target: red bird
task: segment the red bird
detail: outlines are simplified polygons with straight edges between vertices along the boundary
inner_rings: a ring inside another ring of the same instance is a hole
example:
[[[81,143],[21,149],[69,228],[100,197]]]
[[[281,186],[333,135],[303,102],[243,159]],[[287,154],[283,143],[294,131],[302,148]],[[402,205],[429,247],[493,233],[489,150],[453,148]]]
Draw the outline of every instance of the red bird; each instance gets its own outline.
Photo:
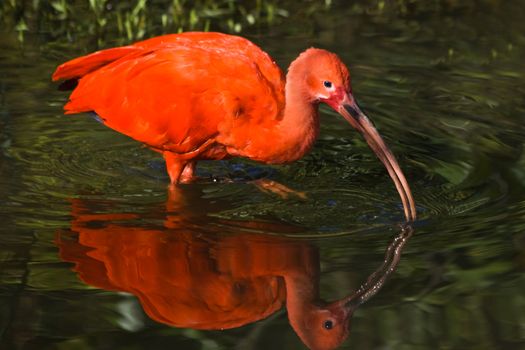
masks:
[[[398,266],[403,249],[414,232],[409,226],[400,232],[388,246],[381,266],[372,273],[360,287],[350,294],[338,300],[327,302],[320,298],[320,262],[318,249],[307,241],[283,236],[297,231],[297,227],[266,222],[217,220],[220,225],[203,226],[198,224],[203,219],[184,206],[176,209],[181,202],[168,200],[166,208],[151,207],[156,218],[163,218],[164,225],[159,227],[157,221],[151,226],[140,221],[141,214],[125,212],[107,212],[107,200],[102,206],[96,201],[73,199],[71,203],[71,226],[69,230],[59,230],[56,241],[61,259],[74,263],[74,270],[83,281],[95,287],[134,294],[149,317],[159,322],[182,328],[214,330],[236,328],[266,318],[285,306],[290,324],[305,345],[312,350],[334,350],[349,336],[353,314],[358,307],[377,294]],[[261,232],[273,231],[282,235],[256,234],[254,230]],[[192,201],[183,195],[182,199]]]
[[[408,184],[395,158],[369,120],[359,108],[351,93],[349,70],[336,55],[321,49],[311,48],[303,52],[290,66],[286,77],[269,55],[247,39],[226,34],[193,32],[160,36],[131,45],[103,50],[67,62],[59,66],[53,75],[53,80],[70,80],[78,82],[65,106],[66,114],[93,111],[109,127],[147,145],[163,154],[172,184],[191,182],[197,160],[243,157],[270,164],[288,163],[303,157],[312,147],[319,132],[318,105],[323,101],[340,114],[365,137],[366,141],[386,167],[401,197],[407,222],[416,218],[415,204]]]

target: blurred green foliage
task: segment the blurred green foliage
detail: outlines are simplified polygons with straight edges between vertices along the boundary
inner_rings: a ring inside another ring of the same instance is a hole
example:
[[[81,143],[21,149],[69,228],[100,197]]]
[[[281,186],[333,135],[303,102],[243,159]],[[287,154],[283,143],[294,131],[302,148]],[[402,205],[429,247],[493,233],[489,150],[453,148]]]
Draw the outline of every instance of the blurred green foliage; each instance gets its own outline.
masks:
[[[387,1],[383,0],[357,0],[352,2],[327,0],[305,0],[301,1],[277,0],[134,0],[127,1],[107,0],[6,0],[0,3],[0,31],[16,31],[19,35],[19,40],[23,41],[25,32],[46,33],[51,39],[65,36],[70,39],[86,35],[95,36],[101,41],[110,34],[125,38],[129,41],[160,34],[187,31],[219,31],[235,33],[255,28],[266,28],[287,20],[294,22],[309,20],[321,13],[332,12],[331,17],[340,10],[391,20],[393,17],[408,18],[427,15],[433,13],[452,14],[467,13],[483,5],[493,9],[504,2],[496,0],[432,0],[428,1],[412,0]]]
[[[276,23],[290,16],[291,8],[301,4],[280,0],[247,0],[243,1],[227,0],[192,0],[141,0],[125,1],[103,0],[54,0],[50,1],[30,0],[9,0],[0,4],[0,17],[5,29],[18,31],[19,39],[23,40],[24,32],[29,31],[49,33],[52,37],[88,34],[102,37],[107,33],[117,32],[129,40],[140,39],[147,34],[157,34],[195,30],[209,31],[214,30],[236,33],[241,32],[244,28]],[[331,0],[307,1],[310,12],[330,7]]]

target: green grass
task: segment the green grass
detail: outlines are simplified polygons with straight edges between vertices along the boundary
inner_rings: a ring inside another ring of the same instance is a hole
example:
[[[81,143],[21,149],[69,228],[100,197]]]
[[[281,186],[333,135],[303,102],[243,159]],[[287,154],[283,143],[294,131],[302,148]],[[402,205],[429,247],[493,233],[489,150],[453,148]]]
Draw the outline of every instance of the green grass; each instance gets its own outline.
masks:
[[[9,31],[18,31],[21,42],[26,32],[35,32],[48,34],[53,38],[62,37],[73,38],[80,35],[95,35],[103,41],[105,36],[117,34],[130,41],[158,34],[197,30],[202,31],[216,30],[225,32],[238,33],[250,27],[263,27],[281,22],[290,16],[291,11],[307,7],[311,13],[323,9],[330,8],[331,0],[299,2],[278,0],[252,0],[248,1],[222,0],[217,1],[209,0],[145,0],[123,1],[101,0],[54,0],[50,1],[30,0],[6,0],[0,7],[1,29]]]

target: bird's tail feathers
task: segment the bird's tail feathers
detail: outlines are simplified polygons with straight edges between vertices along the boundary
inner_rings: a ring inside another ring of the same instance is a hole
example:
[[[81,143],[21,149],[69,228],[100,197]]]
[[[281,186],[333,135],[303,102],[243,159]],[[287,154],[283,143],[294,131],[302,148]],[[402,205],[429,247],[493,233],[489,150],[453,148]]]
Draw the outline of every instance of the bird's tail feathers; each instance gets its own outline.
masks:
[[[53,74],[52,79],[54,81],[62,80],[71,81],[75,81],[83,76],[100,68],[123,57],[143,50],[142,48],[134,46],[125,46],[123,47],[119,47],[98,51],[88,55],[76,58],[64,63],[57,68]]]

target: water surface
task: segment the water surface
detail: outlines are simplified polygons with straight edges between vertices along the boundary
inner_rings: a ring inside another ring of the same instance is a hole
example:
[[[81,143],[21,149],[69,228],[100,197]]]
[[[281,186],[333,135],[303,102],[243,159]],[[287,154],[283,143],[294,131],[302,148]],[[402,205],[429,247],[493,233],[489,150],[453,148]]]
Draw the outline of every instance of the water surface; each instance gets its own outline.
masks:
[[[282,310],[263,320],[238,328],[216,332],[172,327],[151,319],[133,294],[92,285],[80,278],[74,264],[59,253],[61,236],[76,242],[79,232],[75,230],[75,202],[89,208],[84,219],[88,228],[107,234],[108,225],[119,225],[132,231],[166,231],[166,236],[179,234],[225,236],[249,233],[286,237],[318,251],[321,274],[320,295],[329,301],[345,296],[360,285],[382,262],[385,249],[396,234],[403,219],[399,197],[385,170],[358,134],[335,113],[323,107],[321,136],[311,154],[287,166],[267,166],[241,160],[203,163],[199,172],[210,181],[184,187],[183,207],[166,208],[168,179],[159,155],[99,124],[87,115],[64,116],[61,108],[68,97],[49,81],[56,64],[99,48],[91,36],[82,36],[72,41],[49,32],[26,33],[22,46],[13,31],[4,31],[0,40],[0,339],[1,349],[268,349],[304,349]],[[414,193],[420,217],[397,270],[378,295],[354,313],[350,338],[341,348],[366,349],[387,348],[520,349],[525,348],[525,158],[523,153],[525,100],[525,34],[524,9],[520,1],[466,2],[466,6],[444,1],[438,7],[381,10],[382,6],[336,4],[305,22],[283,21],[280,25],[249,30],[244,34],[269,52],[283,68],[304,48],[314,45],[336,51],[351,68],[354,94],[397,156]],[[260,192],[245,179],[266,176],[308,194],[308,200],[284,199]],[[123,39],[110,36],[98,44],[105,47],[123,43]],[[219,181],[225,177],[239,180],[233,183]]]

